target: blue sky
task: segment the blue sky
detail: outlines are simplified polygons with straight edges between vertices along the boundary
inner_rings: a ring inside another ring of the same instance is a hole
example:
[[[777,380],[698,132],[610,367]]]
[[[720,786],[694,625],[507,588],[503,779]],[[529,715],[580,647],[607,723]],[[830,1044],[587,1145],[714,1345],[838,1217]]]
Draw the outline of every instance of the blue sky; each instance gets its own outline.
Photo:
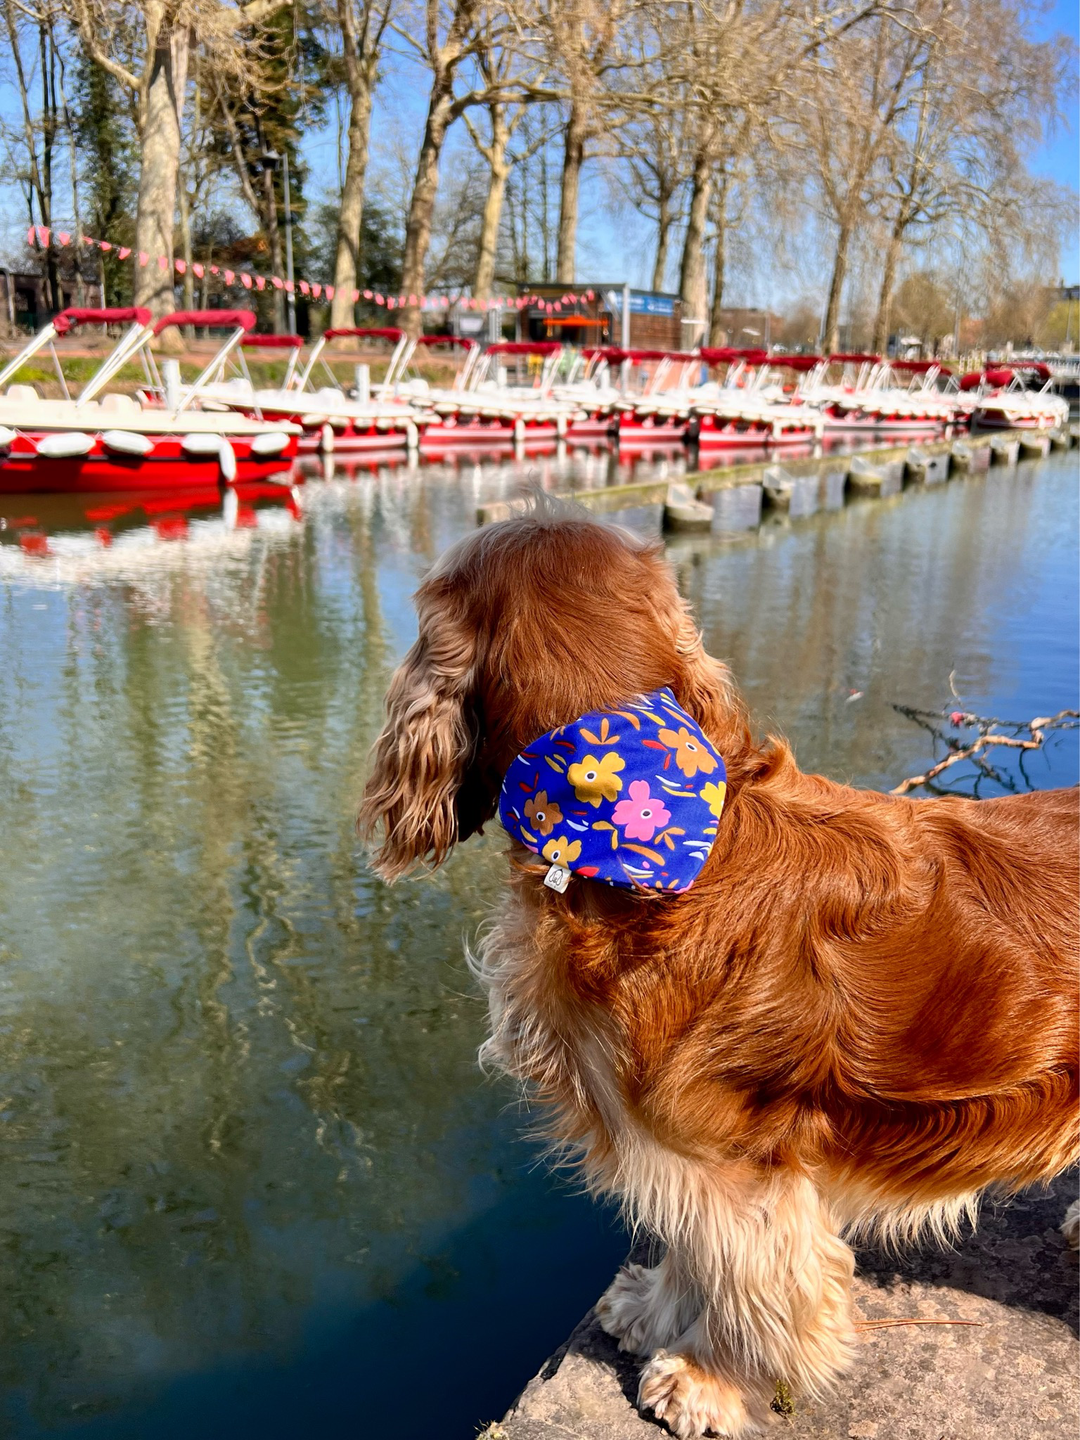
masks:
[[[584,171],[577,262],[578,280],[626,280],[641,287],[650,284],[654,238],[651,226],[624,200],[620,205],[617,190],[603,161],[591,161]],[[426,104],[425,75],[403,55],[389,57],[373,118],[371,173],[393,194],[407,193]],[[810,236],[786,259],[771,253],[768,246],[748,240],[732,268],[729,302],[754,306],[781,304],[822,285],[827,237]],[[1077,96],[1070,97],[1068,119],[1034,159],[1034,168],[1075,191],[1080,183]],[[337,131],[331,106],[327,128],[307,135],[303,148],[311,168],[307,194],[312,201],[334,196],[337,185]],[[23,255],[26,218],[18,190],[4,178],[4,157],[0,156],[0,249],[16,260]],[[1075,0],[1048,0],[1037,29],[1047,36],[1064,31],[1080,42],[1080,7]],[[442,169],[445,182],[452,187],[456,172],[473,158],[472,145],[460,123],[451,133]],[[0,119],[18,122],[18,99],[4,60],[0,60]],[[1061,257],[1061,275],[1069,283],[1080,281],[1080,242],[1075,227]],[[236,203],[227,178],[219,203],[232,206]],[[60,172],[66,172],[66,157],[61,157]]]
[[[1034,167],[1062,184],[1075,190],[1080,182],[1080,108],[1075,92],[1070,101],[1068,122],[1046,146],[1036,160]],[[1080,6],[1076,0],[1053,0],[1040,27],[1043,34],[1065,33],[1080,43]],[[1066,283],[1077,283],[1080,279],[1080,239],[1074,225],[1071,243],[1063,250],[1061,267]]]

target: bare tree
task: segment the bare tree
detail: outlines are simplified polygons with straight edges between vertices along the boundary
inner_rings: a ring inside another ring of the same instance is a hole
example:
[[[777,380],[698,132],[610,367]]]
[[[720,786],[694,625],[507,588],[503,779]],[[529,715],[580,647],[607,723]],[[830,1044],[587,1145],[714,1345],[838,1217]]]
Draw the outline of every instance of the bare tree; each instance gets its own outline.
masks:
[[[371,113],[385,34],[393,9],[393,0],[335,0],[333,13],[340,33],[345,76],[349,99],[348,150],[341,190],[337,241],[334,266],[334,294],[331,310],[331,324],[339,328],[353,323],[353,292],[357,285],[365,183],[369,159]]]
[[[36,12],[12,0],[2,0],[5,27],[19,96],[21,116],[21,138],[24,163],[15,170],[26,195],[30,223],[51,229],[54,217],[54,160],[63,119],[59,90],[59,60],[54,13],[47,4]],[[45,246],[45,277],[48,302],[52,310],[60,307],[60,295],[57,251],[50,234]],[[37,106],[31,91],[39,92]]]
[[[135,300],[159,316],[172,309],[174,228],[182,137],[182,117],[186,99],[189,64],[193,46],[202,46],[222,75],[243,73],[257,44],[258,27],[285,4],[287,0],[247,0],[230,6],[222,0],[79,0],[66,0],[86,51],[94,61],[136,96],[140,173],[136,228]]]
[[[511,143],[544,79],[522,26],[505,25],[506,9],[487,7],[478,24],[475,58],[483,98],[478,108],[486,114],[487,134],[483,134],[465,109],[461,115],[475,146],[487,164],[489,177],[478,241],[475,271],[472,284],[473,295],[484,299],[491,294],[506,186],[514,163],[523,163],[547,142],[548,135],[543,129],[511,154]]]
[[[550,64],[562,74],[559,89],[565,111],[555,280],[568,284],[574,282],[577,233],[579,220],[581,172],[591,143],[610,125],[612,103],[627,103],[623,95],[616,100],[610,80],[617,71],[624,80],[635,62],[625,43],[625,25],[628,12],[638,0],[549,0],[541,9],[539,22],[544,32]]]
[[[892,144],[884,147],[884,183],[879,205],[887,236],[873,342],[876,351],[885,348],[889,333],[890,307],[900,256],[913,239],[930,237],[948,222],[965,222],[990,232],[1007,209],[1018,223],[1045,227],[1045,214],[1028,208],[1025,156],[1057,119],[1062,76],[1067,60],[1060,43],[1025,39],[1022,10],[1015,0],[987,0],[975,7],[970,0],[943,0],[932,10],[924,6],[922,18],[928,34],[907,105],[898,112]]]
[[[802,109],[805,134],[825,210],[837,231],[822,335],[827,352],[838,347],[841,303],[850,261],[853,237],[880,201],[884,185],[883,161],[897,142],[896,126],[913,102],[920,75],[934,42],[933,30],[916,10],[896,2],[877,11],[818,51],[808,76]]]
[[[439,177],[439,163],[448,130],[467,103],[455,95],[455,81],[458,69],[477,44],[477,28],[482,0],[423,0],[421,38],[414,36],[408,28],[397,25],[397,32],[412,46],[431,75],[427,111],[405,227],[402,284],[405,294],[422,295],[425,283],[425,264],[430,243]],[[419,311],[414,303],[405,309],[403,322],[413,330],[419,327]]]

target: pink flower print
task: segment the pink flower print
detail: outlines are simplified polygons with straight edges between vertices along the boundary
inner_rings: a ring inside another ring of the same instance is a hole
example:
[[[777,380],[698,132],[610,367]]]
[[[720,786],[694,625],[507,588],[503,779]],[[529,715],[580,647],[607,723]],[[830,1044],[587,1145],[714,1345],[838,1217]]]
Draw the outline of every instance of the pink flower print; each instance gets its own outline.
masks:
[[[622,800],[614,807],[613,816],[614,823],[624,829],[626,838],[647,842],[651,841],[656,831],[668,823],[671,817],[662,801],[652,796],[647,781],[639,780],[630,783],[629,798]]]

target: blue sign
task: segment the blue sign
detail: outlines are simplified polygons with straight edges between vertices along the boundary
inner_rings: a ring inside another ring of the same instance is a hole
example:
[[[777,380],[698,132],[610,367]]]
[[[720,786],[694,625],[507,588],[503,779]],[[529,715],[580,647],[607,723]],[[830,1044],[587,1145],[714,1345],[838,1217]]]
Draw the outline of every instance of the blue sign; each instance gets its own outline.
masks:
[[[668,317],[673,317],[675,313],[675,298],[653,292],[630,290],[630,313],[635,314],[644,314]]]

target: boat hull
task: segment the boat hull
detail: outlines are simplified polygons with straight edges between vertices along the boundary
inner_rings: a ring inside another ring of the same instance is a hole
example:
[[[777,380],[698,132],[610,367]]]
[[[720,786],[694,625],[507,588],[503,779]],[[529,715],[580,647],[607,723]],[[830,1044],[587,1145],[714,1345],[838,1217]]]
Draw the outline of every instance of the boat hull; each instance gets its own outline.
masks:
[[[689,425],[688,418],[679,418],[670,422],[655,423],[648,421],[624,420],[620,418],[617,430],[617,440],[620,448],[636,445],[649,445],[681,442],[685,440]]]
[[[1023,430],[1042,430],[1058,428],[1062,422],[1058,415],[1036,415],[1014,416],[995,409],[976,410],[973,423],[978,429]]]
[[[500,421],[471,420],[463,423],[441,422],[427,426],[420,434],[419,449],[424,454],[460,446],[509,448],[519,441],[526,446],[532,443],[554,443],[559,437],[557,424],[546,422],[518,426]]]
[[[700,449],[753,449],[812,445],[818,437],[813,427],[785,429],[775,433],[768,424],[743,426],[737,424],[721,427],[702,423],[695,438]]]
[[[890,417],[872,414],[862,415],[831,414],[827,412],[825,416],[825,433],[922,434],[935,434],[944,429],[950,421],[942,417]]]
[[[85,494],[156,490],[184,492],[225,482],[218,456],[185,454],[180,436],[156,437],[149,453],[139,456],[114,453],[96,435],[93,446],[85,455],[51,456],[37,453],[37,444],[51,432],[20,433],[0,460],[0,494],[38,494],[61,493]],[[247,484],[290,473],[296,453],[296,438],[291,436],[283,450],[269,457],[251,453],[251,437],[230,437],[237,472],[228,483]]]

